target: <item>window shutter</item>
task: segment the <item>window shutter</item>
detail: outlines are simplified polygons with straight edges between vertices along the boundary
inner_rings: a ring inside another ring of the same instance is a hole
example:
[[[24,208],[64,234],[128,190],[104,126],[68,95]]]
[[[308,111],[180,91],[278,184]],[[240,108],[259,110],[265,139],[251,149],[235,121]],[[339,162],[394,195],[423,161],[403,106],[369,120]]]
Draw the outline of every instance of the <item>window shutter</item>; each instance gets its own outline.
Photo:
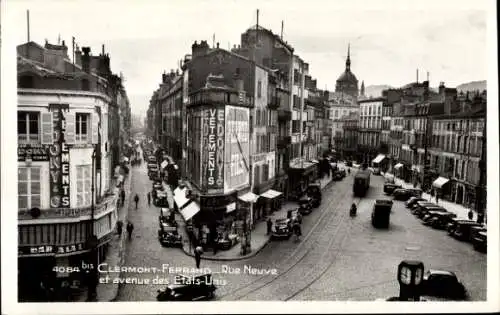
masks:
[[[53,117],[52,112],[47,112],[49,113],[41,113],[41,143],[44,144],[53,144],[54,140],[53,137],[54,133],[53,128]]]
[[[71,113],[66,113],[65,115],[66,125],[66,129],[64,135],[66,144],[74,144],[75,142],[75,114]]]
[[[91,129],[92,127],[91,134],[91,143],[93,144],[97,144],[98,142],[99,128],[98,124],[99,122],[99,118],[97,114],[95,113],[94,112],[91,116]]]

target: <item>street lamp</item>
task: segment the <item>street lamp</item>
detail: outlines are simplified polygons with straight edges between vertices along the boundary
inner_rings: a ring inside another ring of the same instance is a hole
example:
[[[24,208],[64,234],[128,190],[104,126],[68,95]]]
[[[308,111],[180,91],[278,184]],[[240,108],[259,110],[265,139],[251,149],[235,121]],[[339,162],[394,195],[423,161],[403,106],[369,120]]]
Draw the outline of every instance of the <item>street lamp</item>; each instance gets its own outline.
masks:
[[[97,286],[97,248],[98,242],[97,237],[94,230],[95,206],[94,196],[95,184],[94,182],[95,172],[96,146],[94,144],[92,153],[91,188],[91,214],[90,231],[89,236],[87,240],[87,245],[90,250],[90,262],[93,267],[89,269],[88,278],[88,294],[87,301],[96,301],[97,294],[96,290]]]

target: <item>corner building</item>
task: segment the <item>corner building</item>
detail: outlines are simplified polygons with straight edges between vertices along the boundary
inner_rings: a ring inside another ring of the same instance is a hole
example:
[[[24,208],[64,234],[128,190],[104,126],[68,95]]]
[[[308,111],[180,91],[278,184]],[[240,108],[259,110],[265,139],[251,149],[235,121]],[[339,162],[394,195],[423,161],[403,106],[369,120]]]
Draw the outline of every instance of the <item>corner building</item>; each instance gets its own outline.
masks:
[[[54,288],[56,294],[68,287],[77,289],[85,285],[87,279],[82,269],[82,262],[95,263],[103,260],[117,220],[117,199],[110,181],[112,165],[106,118],[113,102],[108,95],[107,80],[98,74],[98,69],[93,69],[90,63],[90,49],[85,48],[81,66],[70,63],[64,41],[62,45],[47,44],[43,47],[33,42],[18,46],[17,66],[18,70],[18,254],[19,301],[30,301],[43,295],[39,290],[40,286]],[[83,272],[54,272],[54,267],[77,267]],[[93,234],[97,237],[96,245],[88,241]],[[92,203],[95,207],[92,216]]]

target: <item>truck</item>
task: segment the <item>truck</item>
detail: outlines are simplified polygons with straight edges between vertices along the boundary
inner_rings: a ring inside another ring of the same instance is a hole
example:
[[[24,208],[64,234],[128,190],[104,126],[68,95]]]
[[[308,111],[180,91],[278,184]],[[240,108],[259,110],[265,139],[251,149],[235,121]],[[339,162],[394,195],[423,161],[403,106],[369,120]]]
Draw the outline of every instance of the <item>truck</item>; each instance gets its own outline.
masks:
[[[370,186],[370,181],[371,171],[367,169],[361,169],[355,174],[353,186],[353,191],[355,196],[365,196]]]

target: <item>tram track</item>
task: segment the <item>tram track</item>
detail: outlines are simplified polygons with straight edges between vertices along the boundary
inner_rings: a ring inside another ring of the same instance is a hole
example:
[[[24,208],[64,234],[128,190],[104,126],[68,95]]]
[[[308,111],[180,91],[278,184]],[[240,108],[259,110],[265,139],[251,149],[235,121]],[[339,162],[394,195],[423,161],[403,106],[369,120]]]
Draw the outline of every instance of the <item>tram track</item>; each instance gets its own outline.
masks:
[[[314,238],[313,236],[326,231],[333,231],[330,236],[330,240],[328,244],[327,251],[333,244],[341,230],[346,227],[345,220],[348,215],[348,211],[342,211],[343,208],[348,209],[349,207],[343,204],[348,200],[353,200],[347,197],[351,189],[347,189],[339,194],[331,195],[327,202],[328,208],[340,199],[340,203],[333,209],[325,209],[309,232],[297,247],[284,261],[287,261],[297,256],[298,252],[307,248],[301,255],[282,272],[275,276],[262,276],[251,282],[234,290],[230,293],[221,297],[222,298],[232,297],[231,300],[239,300],[253,293],[271,286],[279,280],[289,275],[302,266],[302,263],[316,247],[318,243],[318,237]],[[311,268],[311,272],[307,273],[306,276],[307,277],[317,268]],[[313,282],[317,281],[324,272],[320,276],[314,277]],[[304,286],[301,290],[304,290],[313,283]],[[359,204],[360,198],[353,199]],[[323,254],[319,261],[321,261],[326,254]],[[342,243],[347,236],[343,236]],[[329,266],[333,264],[332,260]],[[308,242],[311,238],[312,242]]]

